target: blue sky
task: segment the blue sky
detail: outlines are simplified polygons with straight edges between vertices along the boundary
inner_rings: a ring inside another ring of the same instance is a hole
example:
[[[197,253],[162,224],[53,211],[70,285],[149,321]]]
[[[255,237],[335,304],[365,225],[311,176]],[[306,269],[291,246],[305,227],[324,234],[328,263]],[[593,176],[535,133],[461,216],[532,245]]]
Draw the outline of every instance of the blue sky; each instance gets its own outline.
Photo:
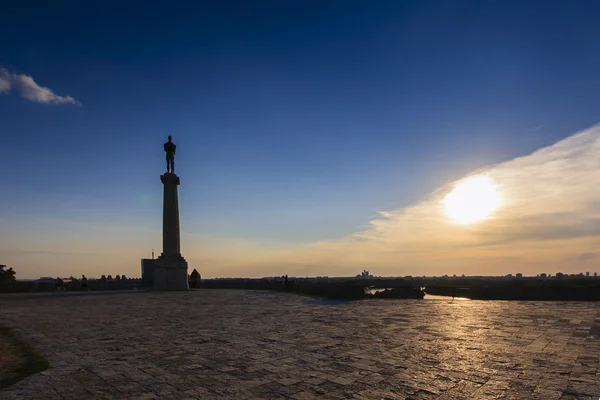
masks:
[[[380,211],[407,207],[475,169],[513,159],[552,144],[600,121],[600,29],[596,20],[600,7],[597,2],[437,1],[226,1],[183,5],[176,2],[140,3],[39,2],[37,6],[15,3],[2,9],[0,24],[0,66],[9,77],[28,76],[57,95],[74,98],[59,105],[24,97],[20,86],[0,94],[0,134],[6,147],[0,165],[0,220],[27,238],[33,227],[25,228],[22,217],[150,230],[160,230],[161,190],[159,175],[165,169],[162,144],[170,133],[178,147],[176,169],[181,178],[180,201],[183,232],[204,237],[243,240],[274,249],[346,237],[366,227]],[[147,249],[160,247],[160,232],[132,248],[131,259],[140,258]],[[64,247],[77,232],[65,232],[57,224],[55,235],[64,235]],[[7,256],[15,266],[32,271],[32,266]],[[40,251],[24,241],[23,251]],[[91,236],[89,245],[104,243]]]

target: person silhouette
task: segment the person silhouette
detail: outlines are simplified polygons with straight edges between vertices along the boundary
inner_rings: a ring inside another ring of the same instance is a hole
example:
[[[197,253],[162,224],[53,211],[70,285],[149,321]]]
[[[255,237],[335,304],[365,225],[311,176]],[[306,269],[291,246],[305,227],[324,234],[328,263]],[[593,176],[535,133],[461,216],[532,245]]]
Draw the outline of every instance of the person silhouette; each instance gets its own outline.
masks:
[[[174,157],[176,153],[176,146],[172,141],[172,136],[168,135],[168,142],[164,143],[164,150],[166,153],[167,173],[174,173]]]

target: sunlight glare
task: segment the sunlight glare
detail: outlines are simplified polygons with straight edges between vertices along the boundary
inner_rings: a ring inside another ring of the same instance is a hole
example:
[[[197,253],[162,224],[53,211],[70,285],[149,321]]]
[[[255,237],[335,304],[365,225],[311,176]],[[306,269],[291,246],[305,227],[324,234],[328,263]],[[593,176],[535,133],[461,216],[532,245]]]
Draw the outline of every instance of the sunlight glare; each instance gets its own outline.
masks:
[[[490,215],[500,204],[500,198],[494,182],[490,177],[481,175],[469,178],[456,184],[452,191],[445,197],[444,202],[445,211],[446,215],[459,224],[471,224],[484,219]]]

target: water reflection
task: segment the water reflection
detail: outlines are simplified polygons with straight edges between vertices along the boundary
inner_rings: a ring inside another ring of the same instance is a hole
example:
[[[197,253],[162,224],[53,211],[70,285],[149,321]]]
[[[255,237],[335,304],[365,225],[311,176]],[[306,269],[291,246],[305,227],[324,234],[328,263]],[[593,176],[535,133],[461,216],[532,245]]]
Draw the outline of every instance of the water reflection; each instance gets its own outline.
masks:
[[[367,294],[374,294],[387,290],[391,290],[394,288],[368,288],[366,291]]]
[[[454,297],[448,296],[432,295],[425,293],[424,300],[449,300],[453,299],[455,300],[466,301],[471,300],[471,299],[463,297]]]
[[[464,297],[457,297],[449,296],[435,295],[427,294],[426,289],[426,287],[422,287],[420,288],[425,294],[423,299],[428,300],[446,300],[450,298],[453,300],[457,300],[462,301],[471,300],[471,299]]]
[[[458,297],[446,296],[436,295],[426,294],[424,286],[420,289],[423,290],[425,294],[423,298],[425,300],[453,300],[451,299],[462,301],[466,301],[471,300],[471,299],[463,297]],[[387,290],[391,290],[394,288],[368,288],[366,291],[367,294],[374,294]]]

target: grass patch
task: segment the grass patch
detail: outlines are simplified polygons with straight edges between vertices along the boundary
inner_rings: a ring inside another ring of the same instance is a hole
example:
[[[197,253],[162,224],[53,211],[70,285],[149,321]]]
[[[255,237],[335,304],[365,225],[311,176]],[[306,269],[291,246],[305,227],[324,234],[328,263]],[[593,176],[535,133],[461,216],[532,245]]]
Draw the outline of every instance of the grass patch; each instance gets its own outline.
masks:
[[[1,390],[31,375],[49,368],[49,362],[38,352],[34,349],[25,341],[14,333],[11,329],[0,326],[0,390]]]

